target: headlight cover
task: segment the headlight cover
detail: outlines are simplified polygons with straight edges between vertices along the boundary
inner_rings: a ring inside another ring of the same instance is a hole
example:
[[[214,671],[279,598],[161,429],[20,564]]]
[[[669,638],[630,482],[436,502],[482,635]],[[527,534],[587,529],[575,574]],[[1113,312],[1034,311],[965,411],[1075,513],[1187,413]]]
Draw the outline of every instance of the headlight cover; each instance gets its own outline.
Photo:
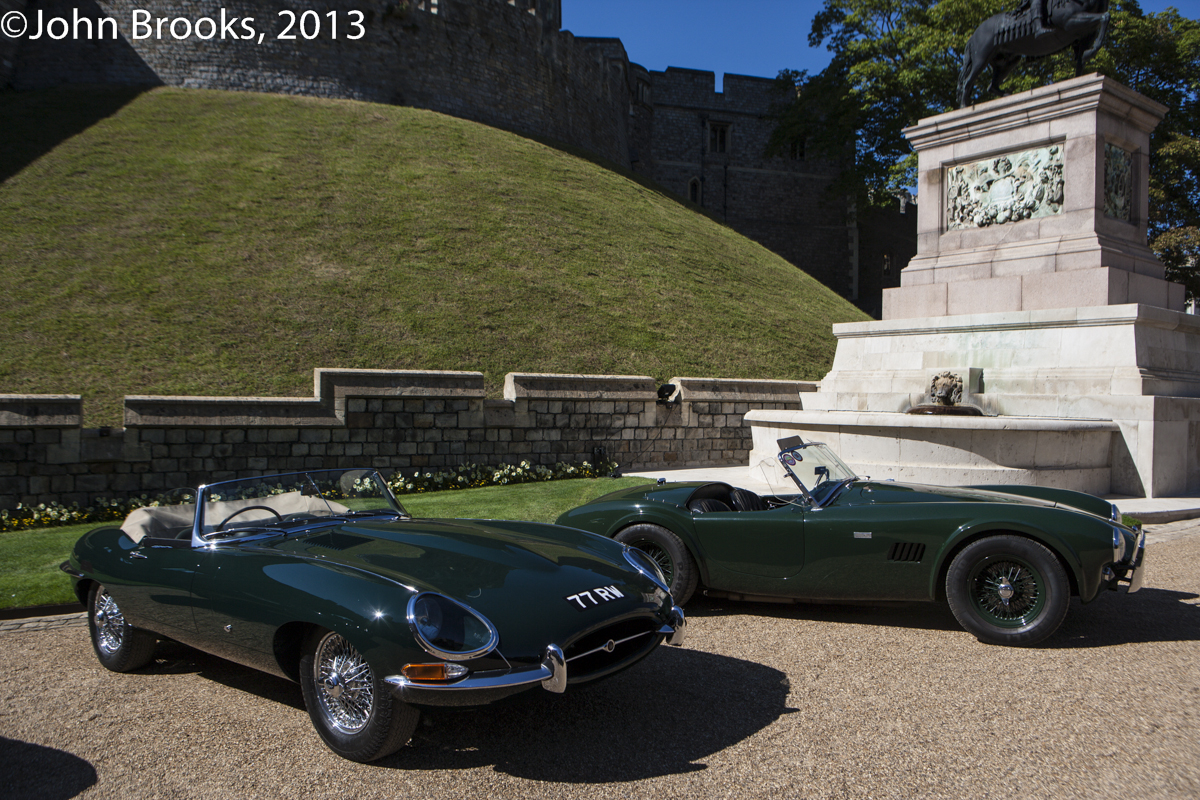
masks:
[[[666,579],[655,561],[646,554],[636,548],[627,545],[624,550],[624,554],[626,561],[639,572],[648,578],[669,595],[670,589]]]
[[[467,606],[446,596],[431,592],[421,592],[410,598],[407,608],[407,619],[414,636],[423,649],[432,655],[452,661],[462,661],[484,655],[496,647],[499,639],[498,632],[493,624],[480,614]]]

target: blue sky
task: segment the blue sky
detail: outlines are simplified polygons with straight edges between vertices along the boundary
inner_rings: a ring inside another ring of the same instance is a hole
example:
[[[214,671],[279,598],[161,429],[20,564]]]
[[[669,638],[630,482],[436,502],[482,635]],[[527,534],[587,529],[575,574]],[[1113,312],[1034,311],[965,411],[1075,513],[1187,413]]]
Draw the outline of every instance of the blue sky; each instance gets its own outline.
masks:
[[[579,36],[620,37],[632,61],[652,70],[661,71],[671,66],[715,71],[719,89],[721,74],[728,73],[773,77],[783,68],[804,69],[817,73],[829,62],[825,47],[809,48],[807,39],[813,17],[824,4],[819,0],[562,0],[564,28]],[[1141,8],[1149,14],[1174,5],[1185,17],[1200,18],[1200,0],[1141,0]]]

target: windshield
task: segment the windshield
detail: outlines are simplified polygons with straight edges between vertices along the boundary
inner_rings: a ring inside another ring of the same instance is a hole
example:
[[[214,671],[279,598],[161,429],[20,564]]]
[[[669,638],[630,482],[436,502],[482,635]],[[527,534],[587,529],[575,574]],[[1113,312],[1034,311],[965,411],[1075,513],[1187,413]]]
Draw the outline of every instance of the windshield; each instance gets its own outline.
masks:
[[[391,493],[383,477],[375,470],[354,469],[350,470],[326,470],[266,476],[218,483],[203,488],[201,496],[200,534],[207,539],[244,532],[249,529],[282,528],[342,515],[372,515],[409,516]]]
[[[784,449],[779,454],[778,458],[784,469],[803,492],[808,494],[816,505],[820,506],[830,501],[835,493],[846,484],[858,477],[829,447],[822,443],[813,442]]]

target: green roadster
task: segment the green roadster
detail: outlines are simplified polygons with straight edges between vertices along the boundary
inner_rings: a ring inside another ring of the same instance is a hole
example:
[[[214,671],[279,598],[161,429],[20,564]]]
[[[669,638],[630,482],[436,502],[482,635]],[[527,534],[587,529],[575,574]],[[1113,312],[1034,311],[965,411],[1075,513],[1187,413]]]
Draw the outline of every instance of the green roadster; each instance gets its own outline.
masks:
[[[596,680],[633,665],[665,641],[681,644],[686,624],[654,562],[633,548],[576,530],[526,522],[411,519],[375,470],[330,470],[267,476],[205,485],[130,514],[120,527],[98,528],[81,537],[63,570],[72,576],[76,595],[88,608],[92,644],[102,666],[119,673],[141,668],[152,661],[157,639],[166,638],[298,682],[315,730],[333,751],[351,760],[370,761],[391,753],[410,740],[423,705],[477,706],[536,686],[562,693],[568,685]]]
[[[701,585],[705,594],[735,599],[847,602],[946,600],[960,624],[984,643],[1028,646],[1054,634],[1066,615],[1071,594],[1088,603],[1104,589],[1136,591],[1142,586],[1145,533],[1125,526],[1115,505],[1087,494],[1050,488],[1009,486],[936,487],[860,478],[825,445],[791,437],[780,440],[779,463],[795,489],[764,496],[722,483],[661,483],[612,493],[562,514],[556,524],[601,534],[644,551],[660,565],[677,603],[684,604]]]

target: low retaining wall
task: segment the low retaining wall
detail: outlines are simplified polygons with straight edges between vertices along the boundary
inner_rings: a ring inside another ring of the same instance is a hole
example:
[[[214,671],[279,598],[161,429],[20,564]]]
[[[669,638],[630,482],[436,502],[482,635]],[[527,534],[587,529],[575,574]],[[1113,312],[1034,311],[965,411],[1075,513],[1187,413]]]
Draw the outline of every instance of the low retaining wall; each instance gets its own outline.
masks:
[[[746,464],[752,435],[742,419],[748,411],[800,409],[799,391],[814,391],[815,383],[674,377],[675,390],[668,403],[658,403],[658,382],[647,376],[508,374],[502,401],[486,399],[482,373],[464,372],[317,369],[312,398],[196,397],[126,397],[122,429],[82,429],[80,396],[0,396],[0,508],[54,501],[87,505],[95,501],[277,471],[373,466],[388,472],[446,468],[468,462],[497,465],[528,460],[536,464],[609,458],[630,469]]]

